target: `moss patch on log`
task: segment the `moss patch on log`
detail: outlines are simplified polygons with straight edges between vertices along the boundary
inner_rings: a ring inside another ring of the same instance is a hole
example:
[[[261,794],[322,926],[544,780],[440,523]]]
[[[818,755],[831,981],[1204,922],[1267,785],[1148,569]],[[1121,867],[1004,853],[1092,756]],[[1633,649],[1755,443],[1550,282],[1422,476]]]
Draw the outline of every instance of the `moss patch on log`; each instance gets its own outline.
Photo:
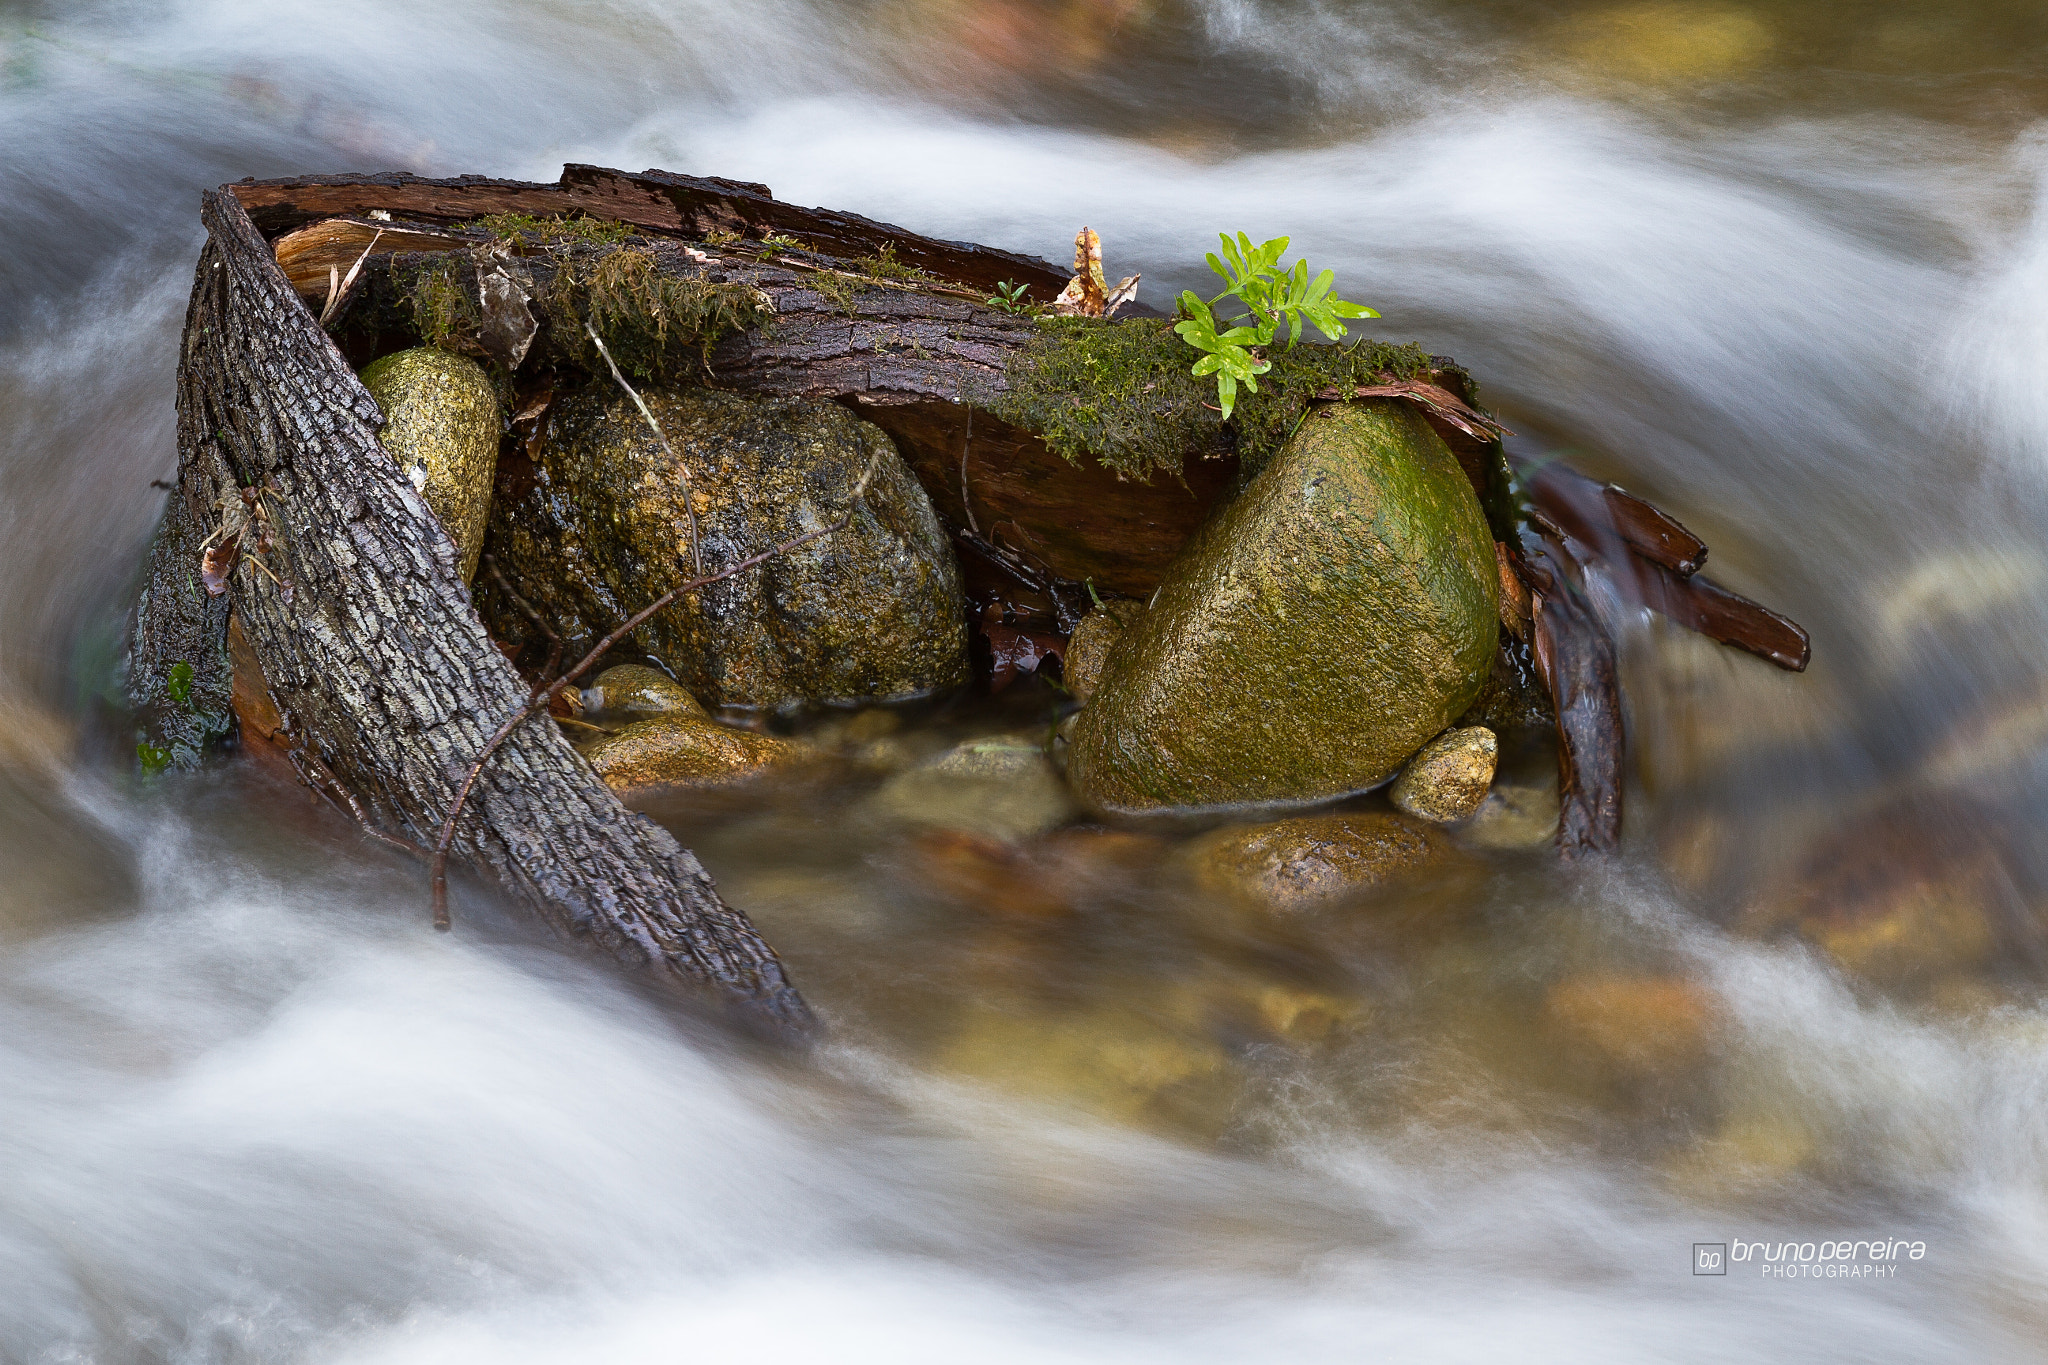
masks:
[[[554,347],[592,373],[604,373],[604,363],[583,327],[594,328],[624,370],[647,381],[688,368],[688,358],[702,363],[720,337],[766,322],[774,314],[773,302],[752,284],[662,272],[652,251],[623,247],[593,255],[572,255],[558,260],[555,276],[541,300],[552,322]]]
[[[1173,331],[1172,319],[1130,319],[1111,322],[1077,317],[1041,319],[1037,336],[1007,365],[1007,391],[989,396],[984,405],[1009,422],[1039,432],[1049,447],[1074,463],[1089,456],[1124,477],[1147,479],[1160,470],[1177,475],[1192,452],[1216,450],[1228,444],[1212,381],[1189,373],[1196,354]],[[1424,376],[1431,370],[1432,359],[1422,347],[1363,339],[1346,345],[1306,344],[1268,355],[1273,369],[1259,377],[1258,393],[1241,392],[1230,427],[1246,476],[1256,473],[1290,438],[1315,395],[1325,389]]]
[[[557,215],[548,219],[520,213],[501,213],[474,219],[470,225],[484,230],[497,239],[533,248],[540,248],[574,242],[600,246],[619,245],[638,233],[632,225],[617,220],[583,217],[570,218]]]

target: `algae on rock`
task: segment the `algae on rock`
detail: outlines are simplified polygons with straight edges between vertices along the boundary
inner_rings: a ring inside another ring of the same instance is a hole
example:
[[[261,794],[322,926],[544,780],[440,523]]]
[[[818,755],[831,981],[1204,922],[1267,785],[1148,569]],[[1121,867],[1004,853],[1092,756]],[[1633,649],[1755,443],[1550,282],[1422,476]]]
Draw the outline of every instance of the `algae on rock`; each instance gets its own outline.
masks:
[[[625,396],[606,386],[557,400],[538,444],[532,482],[521,496],[500,496],[491,514],[496,555],[515,585],[571,644],[591,642],[694,574],[692,507],[708,575],[853,514],[849,526],[684,596],[640,627],[635,638],[705,705],[781,708],[806,702],[887,700],[949,690],[967,679],[964,599],[958,567],[926,495],[883,431],[833,404],[748,398],[707,390],[647,390],[643,395],[667,436],[673,459]],[[498,639],[529,639],[533,627],[493,590],[479,600]],[[852,493],[870,467],[873,475],[857,505]]]
[[[1121,811],[1314,801],[1372,787],[1470,706],[1487,677],[1497,642],[1499,582],[1491,537],[1476,496],[1454,457],[1421,417],[1403,403],[1344,403],[1311,420],[1265,470],[1196,534],[1176,560],[1152,605],[1110,650],[1093,697],[1074,725],[1067,775],[1083,799],[1097,808]]]
[[[477,568],[490,509],[499,438],[499,407],[488,377],[473,360],[431,347],[419,347],[385,356],[366,367],[359,377],[386,417],[379,438],[457,546],[463,579],[470,580]]]

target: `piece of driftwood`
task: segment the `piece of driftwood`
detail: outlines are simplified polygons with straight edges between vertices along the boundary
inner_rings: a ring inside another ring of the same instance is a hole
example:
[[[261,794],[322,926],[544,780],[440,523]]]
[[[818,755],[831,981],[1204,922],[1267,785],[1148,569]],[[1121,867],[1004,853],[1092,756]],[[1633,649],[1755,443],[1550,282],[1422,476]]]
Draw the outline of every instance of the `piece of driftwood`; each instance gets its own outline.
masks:
[[[529,691],[487,636],[462,583],[454,547],[379,443],[380,410],[287,278],[236,194],[205,194],[201,215],[211,235],[199,260],[179,364],[179,517],[205,528],[228,516],[248,519],[236,543],[254,551],[229,564],[224,586],[278,716],[275,724],[350,796],[372,826],[413,846],[431,845],[470,765],[496,727],[525,704]],[[564,932],[593,940],[621,962],[679,986],[709,987],[742,1013],[793,1031],[808,1028],[811,1016],[772,951],[743,916],[724,903],[694,857],[654,823],[628,811],[552,726],[526,726],[511,736],[479,782],[452,840],[458,860],[481,869]],[[162,670],[162,648],[138,632],[136,666]],[[226,657],[224,640],[198,643]]]
[[[1515,565],[1534,592],[1534,651],[1538,670],[1549,692],[1557,720],[1560,814],[1555,846],[1564,861],[1614,853],[1619,848],[1622,822],[1622,782],[1625,736],[1613,642],[1573,582],[1577,567],[1559,541],[1538,533],[1524,543]]]
[[[1611,569],[1615,588],[1631,599],[1721,643],[1745,650],[1792,672],[1804,671],[1811,659],[1811,641],[1806,631],[1788,618],[1719,585],[1697,572],[1708,552],[1704,543],[1674,518],[1640,498],[1555,464],[1524,467],[1519,470],[1537,515],[1551,532],[1579,544],[1579,557],[1597,560]]]

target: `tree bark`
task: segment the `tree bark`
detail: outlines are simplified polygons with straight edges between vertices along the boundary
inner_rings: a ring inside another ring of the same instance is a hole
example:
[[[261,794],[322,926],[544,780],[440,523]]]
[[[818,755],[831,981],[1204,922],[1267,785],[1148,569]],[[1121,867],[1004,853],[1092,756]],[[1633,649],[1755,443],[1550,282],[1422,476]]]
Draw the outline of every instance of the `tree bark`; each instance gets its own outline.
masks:
[[[455,548],[377,440],[380,410],[279,269],[269,246],[235,194],[208,192],[202,202],[210,239],[200,256],[179,373],[180,498],[186,512],[248,505],[240,490],[251,489],[259,511],[239,542],[244,553],[226,581],[236,620],[253,648],[285,730],[358,803],[368,822],[417,846],[432,845],[469,765],[498,724],[523,704],[529,692],[486,634],[460,578]],[[806,1030],[812,1018],[775,955],[743,916],[723,902],[695,857],[651,821],[626,810],[551,724],[522,726],[484,772],[457,828],[455,851],[569,935],[587,937],[621,962],[673,985],[710,989],[740,1012],[786,1029]],[[168,666],[152,636],[138,634],[134,667],[142,674]]]

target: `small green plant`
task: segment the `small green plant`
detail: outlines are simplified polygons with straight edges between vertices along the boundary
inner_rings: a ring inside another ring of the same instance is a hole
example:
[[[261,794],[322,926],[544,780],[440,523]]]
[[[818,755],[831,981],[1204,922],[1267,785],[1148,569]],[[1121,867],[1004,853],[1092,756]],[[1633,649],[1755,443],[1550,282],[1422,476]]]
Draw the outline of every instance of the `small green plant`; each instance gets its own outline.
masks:
[[[758,244],[757,250],[761,259],[771,261],[791,250],[803,249],[805,244],[790,236],[771,233],[763,237]]]
[[[622,243],[635,235],[634,226],[615,220],[587,217],[567,217],[559,215],[544,219],[534,215],[518,213],[502,213],[476,218],[472,223],[500,240],[531,247],[576,242],[602,246]]]
[[[1326,269],[1311,280],[1305,259],[1286,270],[1278,265],[1291,240],[1283,236],[1255,246],[1241,231],[1234,242],[1228,234],[1219,234],[1224,257],[1209,252],[1206,263],[1229,286],[1206,303],[1190,289],[1182,293],[1179,306],[1185,317],[1173,328],[1187,344],[1204,353],[1190,370],[1197,378],[1215,374],[1220,409],[1225,421],[1231,417],[1239,383],[1255,394],[1258,390],[1256,376],[1270,371],[1271,363],[1257,350],[1271,343],[1283,322],[1288,326],[1287,350],[1295,347],[1306,319],[1333,342],[1347,334],[1341,318],[1379,317],[1373,309],[1343,300],[1331,293],[1335,272]],[[1220,322],[1215,307],[1231,298],[1245,311]]]
[[[985,305],[1010,313],[1025,316],[1034,315],[1039,309],[1027,299],[1029,285],[1005,280],[996,284],[994,294],[984,300]]]
[[[172,761],[172,755],[169,750],[154,745],[145,740],[138,743],[136,750],[142,773],[145,777],[154,777],[165,771]]]
[[[183,660],[172,664],[167,673],[166,691],[172,701],[182,709],[190,709],[195,672],[192,666]]]

